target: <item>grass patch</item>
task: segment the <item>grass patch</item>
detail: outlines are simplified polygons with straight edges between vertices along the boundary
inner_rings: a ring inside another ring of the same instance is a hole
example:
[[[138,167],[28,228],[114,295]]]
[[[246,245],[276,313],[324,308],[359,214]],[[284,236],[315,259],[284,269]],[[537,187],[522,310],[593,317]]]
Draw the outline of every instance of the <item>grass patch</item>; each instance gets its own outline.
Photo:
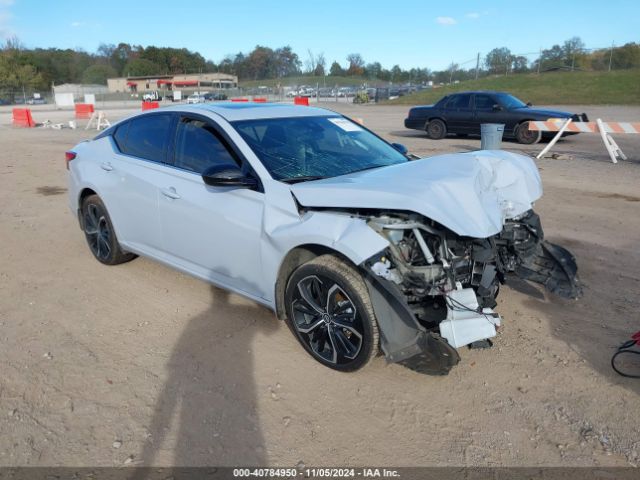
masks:
[[[434,103],[445,95],[453,92],[469,90],[490,90],[505,91],[515,95],[525,102],[531,102],[535,105],[569,105],[573,104],[590,105],[604,104],[619,105],[640,105],[640,69],[606,72],[551,72],[540,74],[525,74],[491,77],[463,82],[401,97],[386,103],[413,105]]]

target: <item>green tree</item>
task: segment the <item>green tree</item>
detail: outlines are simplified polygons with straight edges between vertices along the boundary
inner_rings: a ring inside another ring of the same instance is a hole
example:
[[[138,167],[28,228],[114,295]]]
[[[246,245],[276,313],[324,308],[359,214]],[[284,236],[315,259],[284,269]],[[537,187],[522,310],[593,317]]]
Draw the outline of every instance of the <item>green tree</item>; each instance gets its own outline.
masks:
[[[490,51],[486,56],[484,62],[489,73],[496,74],[505,74],[511,67],[514,57],[509,49],[505,47],[497,48]]]
[[[145,59],[139,58],[135,58],[137,59],[130,60],[124,67],[122,72],[124,76],[142,76],[157,75],[161,74],[160,67],[152,61]]]
[[[528,71],[528,61],[526,57],[524,56],[515,56],[513,57],[512,66],[512,71],[515,73],[524,73]]]
[[[82,83],[89,84],[98,84],[107,85],[107,79],[117,77],[118,75],[117,71],[109,65],[104,65],[99,64],[88,67],[84,72],[82,78]]]
[[[364,68],[365,64],[364,60],[360,54],[356,53],[350,53],[346,58],[349,65],[346,73],[350,76],[362,76],[364,73]]]
[[[640,44],[631,42],[626,44],[621,47],[614,49],[612,57],[612,68],[617,69],[640,68]]]
[[[275,57],[276,73],[278,78],[299,74],[301,63],[297,54],[292,51],[291,47],[287,45],[287,46],[276,49],[274,53]]]
[[[368,63],[365,68],[366,75],[370,78],[379,79],[382,71],[382,67],[380,63],[378,62],[371,62],[373,63]]]
[[[337,61],[334,61],[331,66],[330,68],[329,75],[334,76],[344,76],[345,72],[344,70]]]

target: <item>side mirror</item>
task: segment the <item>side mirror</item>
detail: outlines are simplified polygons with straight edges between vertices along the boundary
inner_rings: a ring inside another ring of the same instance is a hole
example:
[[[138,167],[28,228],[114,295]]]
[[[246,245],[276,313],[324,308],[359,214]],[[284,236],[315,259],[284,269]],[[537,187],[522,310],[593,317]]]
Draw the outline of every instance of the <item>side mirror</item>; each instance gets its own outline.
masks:
[[[202,174],[202,176],[204,183],[210,186],[244,188],[250,189],[258,186],[258,182],[255,178],[247,176],[243,173],[239,167],[227,165],[217,165],[207,168]]]
[[[405,155],[409,152],[408,151],[407,147],[402,144],[398,143],[392,143],[391,145],[398,151],[402,154]]]
[[[498,104],[494,104],[492,107],[493,110],[496,111],[502,111],[503,109],[503,107],[502,106]]]
[[[530,107],[534,105],[530,102],[527,102],[526,105],[528,107]]]

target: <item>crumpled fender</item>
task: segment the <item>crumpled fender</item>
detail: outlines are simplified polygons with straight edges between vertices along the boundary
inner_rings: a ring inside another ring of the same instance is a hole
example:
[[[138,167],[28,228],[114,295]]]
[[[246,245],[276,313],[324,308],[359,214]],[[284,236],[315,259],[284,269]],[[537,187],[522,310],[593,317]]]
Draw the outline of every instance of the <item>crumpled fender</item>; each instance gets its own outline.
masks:
[[[320,245],[340,253],[350,260],[354,265],[358,265],[373,255],[385,249],[388,245],[388,241],[368,226],[365,220],[345,213],[314,211],[307,211],[300,215],[297,211],[270,206],[265,210],[262,249],[262,265],[266,285],[276,285],[280,268],[288,252],[305,245]],[[275,292],[272,288],[268,301],[275,305]],[[289,201],[294,202],[288,191]]]

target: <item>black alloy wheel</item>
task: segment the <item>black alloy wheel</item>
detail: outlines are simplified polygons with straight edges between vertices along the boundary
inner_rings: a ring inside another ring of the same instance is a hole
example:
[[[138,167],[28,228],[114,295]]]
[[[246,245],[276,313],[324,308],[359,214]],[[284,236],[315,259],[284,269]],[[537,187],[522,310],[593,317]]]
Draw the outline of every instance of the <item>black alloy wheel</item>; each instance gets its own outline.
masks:
[[[378,337],[377,326],[366,288],[359,274],[343,262],[335,257],[324,255],[298,268],[290,278],[286,291],[287,319],[289,326],[303,347],[317,360],[324,365],[337,370],[350,371],[361,368],[377,353]]]

